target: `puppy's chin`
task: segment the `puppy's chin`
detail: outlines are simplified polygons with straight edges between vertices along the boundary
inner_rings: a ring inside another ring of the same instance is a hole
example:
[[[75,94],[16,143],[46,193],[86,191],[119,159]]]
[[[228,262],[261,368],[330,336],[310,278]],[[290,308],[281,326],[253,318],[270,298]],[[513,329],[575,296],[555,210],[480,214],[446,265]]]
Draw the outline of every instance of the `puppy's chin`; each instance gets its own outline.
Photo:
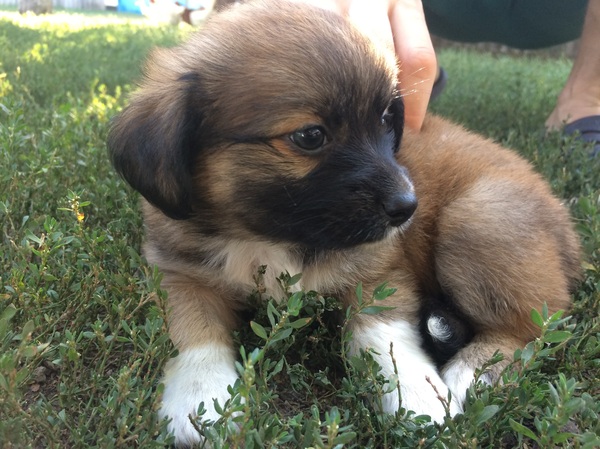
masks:
[[[331,220],[321,219],[305,219],[291,225],[275,221],[259,223],[245,223],[251,226],[246,230],[251,238],[255,239],[257,235],[261,235],[270,241],[278,243],[290,243],[306,250],[319,252],[351,249],[364,245],[376,243],[398,236],[411,225],[412,217],[400,225],[392,225],[389,219],[380,216],[356,217],[342,215]]]
[[[408,229],[412,222],[412,217],[400,226],[394,226],[384,221],[377,226],[372,226],[369,228],[357,228],[348,234],[339,236],[333,235],[325,236],[321,238],[315,236],[307,241],[295,242],[311,251],[321,252],[349,250],[370,245],[376,245],[394,240]]]
[[[354,242],[346,245],[342,245],[337,248],[333,246],[329,249],[346,249],[352,247],[356,247],[364,245],[375,244],[382,242],[393,240],[405,232],[410,226],[412,222],[412,217],[400,225],[393,225],[388,222],[381,223],[381,226],[366,232],[357,232]],[[352,242],[351,238],[348,242]]]
[[[386,228],[385,235],[380,239],[373,243],[391,241],[404,234],[407,230],[412,224],[413,220],[412,217],[400,225],[391,226],[391,225]]]

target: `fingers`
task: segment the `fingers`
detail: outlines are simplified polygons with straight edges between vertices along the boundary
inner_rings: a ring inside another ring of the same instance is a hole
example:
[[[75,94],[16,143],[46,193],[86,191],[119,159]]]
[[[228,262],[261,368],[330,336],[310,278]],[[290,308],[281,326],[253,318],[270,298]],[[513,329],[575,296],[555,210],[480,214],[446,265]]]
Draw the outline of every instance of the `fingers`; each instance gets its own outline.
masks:
[[[437,73],[437,61],[427,26],[421,1],[413,0],[397,1],[390,11],[389,20],[393,30],[393,36],[396,54],[400,63],[399,85],[405,106],[405,122],[408,127],[417,131],[421,129],[425,116],[431,92]]]
[[[338,12],[347,15],[357,28],[372,39],[376,45],[389,50],[395,53],[400,65],[399,80],[399,88],[405,104],[405,122],[408,127],[416,131],[421,129],[427,109],[432,88],[437,75],[437,61],[426,22],[421,0],[334,0]]]
[[[405,104],[405,122],[408,127],[416,131],[421,129],[427,109],[432,88],[437,75],[437,61],[425,19],[421,0],[295,0],[314,4],[334,11],[349,18],[359,30],[372,39],[376,47],[388,50],[390,55],[395,54],[399,62],[399,88]]]
[[[341,15],[345,16],[347,11],[347,7],[346,3],[349,3],[345,0],[290,0],[299,3],[303,3],[308,4],[328,10],[333,11]]]
[[[375,43],[376,47],[383,48],[389,51],[392,56],[394,53],[394,41],[389,16],[390,0],[354,0],[345,2],[348,7],[347,12],[347,16],[360,31],[371,39]]]

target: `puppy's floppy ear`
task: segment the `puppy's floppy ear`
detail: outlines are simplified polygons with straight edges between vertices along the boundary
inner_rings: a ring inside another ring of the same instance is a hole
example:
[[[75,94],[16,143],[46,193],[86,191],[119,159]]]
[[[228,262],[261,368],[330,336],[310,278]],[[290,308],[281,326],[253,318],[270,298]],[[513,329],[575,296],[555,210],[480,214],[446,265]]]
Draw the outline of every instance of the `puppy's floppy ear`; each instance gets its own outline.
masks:
[[[113,121],[108,140],[109,153],[113,164],[122,177],[151,203],[160,209],[168,216],[175,219],[185,219],[190,217],[193,203],[192,174],[195,154],[199,151],[200,133],[202,118],[202,112],[198,103],[194,101],[200,96],[200,76],[194,73],[189,73],[175,78],[174,73],[167,70],[158,74],[155,69],[148,77],[140,92],[133,96],[129,105]]]

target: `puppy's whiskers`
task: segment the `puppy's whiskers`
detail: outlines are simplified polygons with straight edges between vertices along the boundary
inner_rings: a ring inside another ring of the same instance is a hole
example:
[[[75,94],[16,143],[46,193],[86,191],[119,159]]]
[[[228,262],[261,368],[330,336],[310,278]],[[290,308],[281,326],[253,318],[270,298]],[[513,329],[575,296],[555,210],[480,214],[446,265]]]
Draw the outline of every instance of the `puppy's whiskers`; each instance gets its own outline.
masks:
[[[428,79],[418,79],[411,84],[405,86],[400,82],[400,91],[399,96],[403,98],[409,95],[415,94],[420,92],[420,86],[424,84],[427,81],[431,81]],[[412,80],[418,73],[423,71],[426,67],[422,67],[418,69],[407,75],[408,78]]]

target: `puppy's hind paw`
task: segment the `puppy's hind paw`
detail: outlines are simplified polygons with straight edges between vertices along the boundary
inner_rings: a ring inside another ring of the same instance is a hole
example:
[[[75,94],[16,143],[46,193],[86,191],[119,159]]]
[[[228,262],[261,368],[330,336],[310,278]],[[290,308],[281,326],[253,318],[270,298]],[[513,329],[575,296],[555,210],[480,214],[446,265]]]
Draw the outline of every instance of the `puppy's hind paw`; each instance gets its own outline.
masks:
[[[443,371],[441,375],[445,383],[452,394],[453,400],[458,402],[460,404],[464,405],[466,398],[468,388],[475,382],[476,378],[475,373],[475,369],[469,366],[463,361],[456,360],[458,361],[451,362]],[[478,377],[478,381],[489,385],[492,384],[493,377],[488,373],[484,373]]]

